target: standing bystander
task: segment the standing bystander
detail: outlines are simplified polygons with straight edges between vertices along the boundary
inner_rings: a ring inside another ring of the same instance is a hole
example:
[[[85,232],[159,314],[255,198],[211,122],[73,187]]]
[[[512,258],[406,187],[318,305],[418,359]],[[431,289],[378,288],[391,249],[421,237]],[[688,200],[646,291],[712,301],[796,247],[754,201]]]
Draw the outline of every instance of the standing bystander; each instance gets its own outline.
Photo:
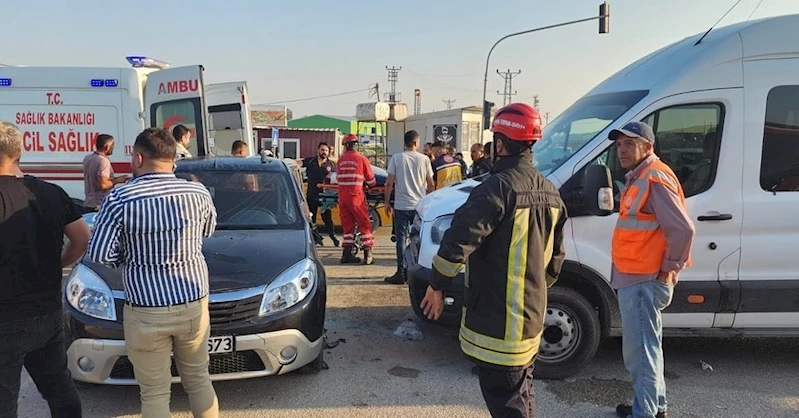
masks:
[[[662,311],[670,305],[680,271],[690,265],[690,254],[695,228],[687,213],[683,190],[677,177],[669,166],[662,162],[654,152],[655,136],[651,127],[643,122],[630,122],[622,128],[611,131],[609,139],[615,141],[621,166],[629,171],[626,175],[626,183],[621,195],[619,216],[612,240],[612,261],[611,286],[617,290],[622,323],[624,363],[631,376],[635,397],[632,405],[618,404],[617,413],[620,417],[651,418],[665,418],[667,409],[662,342]]]
[[[22,176],[18,166],[23,147],[22,135],[14,125],[0,120],[0,336],[5,345],[0,352],[0,417],[16,418],[22,366],[26,369],[49,406],[51,416],[57,418],[74,418],[82,415],[80,398],[67,367],[62,306],[62,268],[74,263],[84,254],[91,233],[71,199],[60,187],[29,176]],[[70,240],[64,249],[64,235]]]
[[[142,417],[169,417],[170,390],[171,384],[170,357],[173,356],[194,417],[218,418],[218,401],[209,376],[209,355],[207,346],[210,330],[208,303],[209,282],[207,265],[202,252],[203,239],[212,235],[216,224],[216,213],[209,191],[201,184],[176,178],[173,171],[177,143],[172,135],[163,129],[149,128],[137,136],[134,146],[131,163],[135,178],[125,185],[111,191],[97,216],[94,234],[87,253],[91,261],[113,267],[122,266],[126,299],[123,322],[127,352],[140,388]]]
[[[387,170],[388,174],[385,186],[385,194],[386,210],[393,215],[393,225],[396,238],[397,272],[392,276],[385,278],[386,282],[392,284],[403,284],[406,280],[403,267],[403,261],[411,224],[414,218],[416,206],[423,197],[434,190],[433,175],[431,164],[426,156],[418,152],[419,135],[415,130],[407,131],[404,138],[404,152],[393,155],[389,162]],[[392,191],[394,191],[394,202],[393,207],[389,204]]]
[[[320,204],[319,197],[321,191],[318,184],[330,183],[330,175],[336,171],[336,164],[329,159],[330,146],[325,142],[320,142],[317,148],[317,155],[309,157],[299,161],[302,167],[306,168],[308,182],[307,189],[307,200],[312,222],[314,237],[317,244],[323,245],[323,238],[316,228],[316,219]],[[335,227],[332,218],[332,213],[330,209],[327,209],[322,212],[321,216],[328,234],[332,241],[335,247],[339,247],[340,243],[335,234]]]
[[[95,138],[95,151],[85,157],[83,161],[84,181],[84,207],[90,211],[97,211],[108,193],[116,184],[123,183],[128,180],[126,176],[115,176],[109,157],[113,154],[115,141],[111,135],[101,134]]]

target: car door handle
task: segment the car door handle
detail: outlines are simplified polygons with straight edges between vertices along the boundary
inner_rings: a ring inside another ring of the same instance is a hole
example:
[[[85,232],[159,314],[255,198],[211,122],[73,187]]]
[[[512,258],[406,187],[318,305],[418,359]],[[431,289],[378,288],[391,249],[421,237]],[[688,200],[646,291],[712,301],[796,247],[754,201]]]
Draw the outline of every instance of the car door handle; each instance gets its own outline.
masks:
[[[715,214],[711,215],[702,215],[698,217],[698,221],[719,221],[732,220],[733,218],[732,214]]]

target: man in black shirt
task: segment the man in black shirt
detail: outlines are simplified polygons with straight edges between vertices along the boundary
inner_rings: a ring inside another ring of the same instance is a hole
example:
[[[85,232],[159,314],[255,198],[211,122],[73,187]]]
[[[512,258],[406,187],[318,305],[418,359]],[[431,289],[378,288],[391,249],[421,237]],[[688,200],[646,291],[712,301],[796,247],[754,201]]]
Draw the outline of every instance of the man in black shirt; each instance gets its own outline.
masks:
[[[26,368],[43,397],[48,402],[52,417],[81,417],[81,401],[68,369],[64,341],[61,282],[62,268],[76,262],[85,251],[89,240],[90,231],[73,202],[60,187],[29,176],[22,176],[19,166],[23,145],[21,134],[14,125],[0,120],[0,336],[4,345],[0,353],[0,417],[16,417],[22,366]],[[64,249],[64,234],[70,240]]]
[[[318,155],[301,159],[301,165],[306,168],[308,184],[307,193],[307,198],[309,209],[312,215],[312,224],[316,226],[316,216],[320,205],[318,200],[320,192],[318,184],[326,183],[330,183],[330,174],[336,171],[336,165],[328,158],[330,150],[330,148],[326,142],[321,142],[318,146]],[[322,212],[322,218],[329,236],[337,248],[341,244],[335,235],[335,228],[332,219],[331,209],[328,209]],[[314,226],[314,233],[317,244],[323,245],[323,239]]]

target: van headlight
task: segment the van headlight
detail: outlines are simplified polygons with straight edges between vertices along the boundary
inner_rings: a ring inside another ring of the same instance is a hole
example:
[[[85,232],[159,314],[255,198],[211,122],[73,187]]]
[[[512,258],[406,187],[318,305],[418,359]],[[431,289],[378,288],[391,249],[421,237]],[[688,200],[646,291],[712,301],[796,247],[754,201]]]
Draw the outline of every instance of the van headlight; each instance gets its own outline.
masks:
[[[65,288],[65,296],[70,305],[75,309],[82,313],[92,317],[112,321],[116,321],[117,317],[114,299],[110,288],[103,279],[92,270],[82,264],[77,264],[72,270],[67,280]]]
[[[448,215],[437,218],[433,223],[431,229],[431,241],[437,245],[441,243],[444,234],[451,226],[453,218],[453,215]]]
[[[287,309],[295,305],[307,297],[314,287],[317,280],[317,271],[316,264],[311,260],[306,258],[287,269],[275,280],[268,286],[264,294],[261,305],[259,315],[261,317]]]

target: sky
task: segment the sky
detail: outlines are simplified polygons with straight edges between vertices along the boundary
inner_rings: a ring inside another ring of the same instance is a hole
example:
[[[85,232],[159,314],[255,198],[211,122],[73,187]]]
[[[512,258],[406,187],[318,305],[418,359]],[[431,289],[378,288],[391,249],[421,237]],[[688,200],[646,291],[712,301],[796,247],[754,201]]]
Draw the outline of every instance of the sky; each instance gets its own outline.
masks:
[[[127,67],[126,55],[145,55],[168,62],[173,66],[203,64],[206,83],[247,80],[252,104],[286,103],[296,117],[314,114],[354,115],[357,104],[376,100],[367,93],[369,86],[378,82],[381,95],[389,90],[387,66],[401,67],[396,90],[412,112],[414,88],[422,89],[422,112],[445,110],[444,100],[455,100],[453,107],[480,106],[486,55],[494,41],[509,33],[598,15],[600,1],[594,0],[439,0],[369,1],[359,0],[315,1],[177,0],[99,1],[77,0],[10,0],[3,5],[4,20],[0,27],[0,63],[10,65]],[[488,78],[488,100],[502,105],[503,78],[496,71],[522,71],[513,79],[514,101],[532,102],[537,94],[541,111],[552,119],[590,89],[626,65],[659,48],[710,28],[737,0],[611,0],[610,34],[598,34],[598,23],[593,21],[511,38],[498,45],[491,57]],[[723,26],[747,20],[799,12],[799,0],[742,0],[718,25]],[[334,96],[309,100],[297,100],[328,95]]]

